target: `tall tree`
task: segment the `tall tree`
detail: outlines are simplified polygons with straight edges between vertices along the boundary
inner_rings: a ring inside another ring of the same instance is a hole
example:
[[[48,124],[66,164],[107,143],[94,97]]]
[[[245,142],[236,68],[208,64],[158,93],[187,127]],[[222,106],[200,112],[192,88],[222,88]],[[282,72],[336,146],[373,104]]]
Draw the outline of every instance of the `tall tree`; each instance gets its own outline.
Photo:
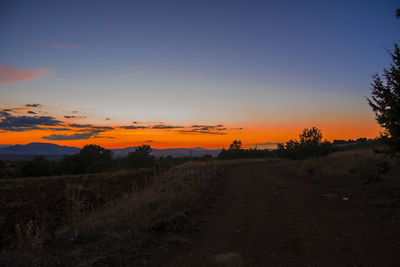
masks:
[[[371,92],[371,98],[367,98],[370,105],[375,113],[376,120],[385,130],[382,134],[390,148],[389,152],[393,154],[400,151],[400,49],[398,44],[394,44],[394,52],[389,52],[392,58],[392,62],[387,70],[385,67],[382,77],[376,73],[373,77]]]

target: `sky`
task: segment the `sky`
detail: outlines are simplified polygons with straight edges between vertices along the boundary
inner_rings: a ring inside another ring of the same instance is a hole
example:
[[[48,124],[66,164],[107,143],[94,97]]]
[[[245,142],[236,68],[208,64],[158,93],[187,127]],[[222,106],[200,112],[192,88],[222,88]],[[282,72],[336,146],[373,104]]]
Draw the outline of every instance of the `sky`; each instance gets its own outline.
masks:
[[[46,142],[80,147],[92,143],[111,148],[133,146],[146,143],[156,148],[179,147],[195,147],[216,148],[227,147],[235,139],[241,139],[244,145],[262,147],[296,138],[303,128],[319,127],[327,140],[341,139],[374,138],[381,131],[367,102],[373,74],[380,72],[392,62],[388,52],[399,39],[400,19],[395,18],[395,12],[400,6],[397,1],[275,1],[43,1],[4,1],[0,1],[0,144],[24,144],[32,142]]]

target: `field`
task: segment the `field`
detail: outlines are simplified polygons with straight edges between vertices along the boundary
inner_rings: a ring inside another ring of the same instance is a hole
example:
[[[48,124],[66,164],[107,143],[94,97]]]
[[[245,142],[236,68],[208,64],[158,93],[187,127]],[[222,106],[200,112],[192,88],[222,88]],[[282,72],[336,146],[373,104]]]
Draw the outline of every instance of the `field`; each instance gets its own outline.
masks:
[[[308,160],[265,159],[197,162],[188,162],[161,173],[150,170],[128,171],[68,176],[0,180],[2,244],[1,264],[15,266],[164,266],[187,266],[194,263],[198,266],[256,266],[275,265],[296,266],[300,265],[320,266],[329,261],[334,266],[371,264],[371,266],[396,266],[400,249],[397,237],[400,232],[400,178],[397,160],[366,149],[360,149],[334,153],[325,157]]]
[[[116,200],[130,193],[141,189],[151,182],[154,176],[153,171],[145,170],[139,171],[126,171],[115,173],[105,173],[81,175],[15,179],[8,179],[0,180],[0,195],[2,220],[1,228],[5,230],[1,232],[1,243],[2,247],[21,241],[15,240],[17,233],[15,227],[17,226],[23,230],[31,223],[39,231],[43,231],[45,235],[55,237],[55,232],[60,226],[69,225],[81,214],[85,214],[103,205],[108,202]]]
[[[126,171],[115,173],[106,173],[82,175],[4,180],[0,181],[2,225],[2,263],[14,265],[49,265],[60,264],[91,265],[109,259],[107,255],[113,252],[110,260],[114,262],[125,254],[124,260],[139,261],[146,257],[134,254],[147,246],[147,241],[156,249],[160,240],[151,237],[155,233],[163,237],[164,233],[187,231],[185,224],[189,214],[208,200],[207,195],[211,195],[214,191],[212,184],[217,175],[217,166],[211,163],[187,163],[162,174],[157,174],[152,170]],[[114,247],[111,249],[106,247],[98,248],[98,245]],[[107,259],[100,258],[98,249],[102,251],[101,255]]]

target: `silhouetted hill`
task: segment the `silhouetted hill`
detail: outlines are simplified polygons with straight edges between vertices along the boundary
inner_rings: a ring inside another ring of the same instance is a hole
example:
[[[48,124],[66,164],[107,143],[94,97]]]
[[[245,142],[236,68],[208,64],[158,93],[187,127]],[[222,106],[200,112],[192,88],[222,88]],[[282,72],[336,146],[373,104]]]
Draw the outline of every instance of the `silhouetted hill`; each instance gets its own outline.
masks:
[[[0,148],[0,154],[7,155],[61,155],[59,156],[74,154],[79,152],[81,148],[66,146],[60,146],[55,144],[47,143],[30,143],[26,145],[14,145]]]
[[[0,146],[0,154],[4,159],[8,157],[13,156],[12,158],[19,158],[24,159],[24,157],[15,157],[18,156],[34,156],[38,155],[49,156],[56,156],[71,155],[79,152],[80,148],[76,147],[66,146],[62,146],[50,143],[30,143],[25,145],[10,145],[3,147]],[[206,149],[198,147],[193,148],[184,148],[152,149],[152,155],[156,157],[166,156],[181,157],[189,156],[196,157],[201,157],[208,154],[214,157],[218,155],[221,150],[219,149]],[[134,151],[136,149],[136,145],[132,147],[117,149],[111,149],[113,153],[114,157],[125,157],[130,152]]]

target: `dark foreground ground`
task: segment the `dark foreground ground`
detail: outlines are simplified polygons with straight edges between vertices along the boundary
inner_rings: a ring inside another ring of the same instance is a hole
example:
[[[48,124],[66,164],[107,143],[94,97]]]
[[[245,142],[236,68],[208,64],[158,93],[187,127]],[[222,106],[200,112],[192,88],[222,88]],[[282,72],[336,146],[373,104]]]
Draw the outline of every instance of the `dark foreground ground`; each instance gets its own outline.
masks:
[[[180,246],[177,252],[157,266],[303,266],[400,266],[400,240],[398,224],[391,222],[385,209],[367,204],[360,195],[345,196],[336,189],[313,183],[289,170],[290,166],[284,161],[272,162],[233,166],[229,167],[222,183],[221,194],[211,209],[207,211],[204,229],[193,235],[185,245]],[[342,197],[349,197],[348,201]]]

